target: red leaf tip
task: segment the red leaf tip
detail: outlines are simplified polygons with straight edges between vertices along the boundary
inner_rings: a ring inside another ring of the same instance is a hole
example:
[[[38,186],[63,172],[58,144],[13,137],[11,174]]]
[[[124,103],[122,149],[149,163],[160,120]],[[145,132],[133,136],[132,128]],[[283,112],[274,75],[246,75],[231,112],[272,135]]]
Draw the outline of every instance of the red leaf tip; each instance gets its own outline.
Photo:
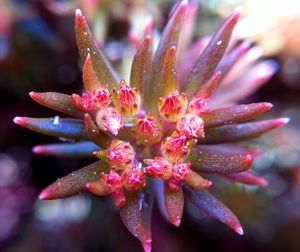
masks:
[[[24,126],[26,122],[26,118],[22,117],[15,117],[13,120],[14,123],[19,125]]]
[[[76,9],[75,12],[76,17],[79,16],[83,16],[82,13],[80,9]]]
[[[145,240],[147,241],[143,241],[142,244],[143,247],[145,252],[151,252],[152,249],[151,240]]]
[[[251,154],[247,154],[249,155],[246,155],[245,160],[247,165],[250,166],[251,166],[253,162],[253,158]]]
[[[282,126],[288,123],[289,123],[290,119],[291,118],[279,118],[277,121],[277,125],[280,126]]]
[[[238,233],[240,235],[244,235],[244,231],[242,227],[239,225],[236,227],[234,228],[236,229],[234,229],[236,233]]]
[[[32,148],[32,152],[36,154],[40,154],[44,152],[44,148],[41,146],[36,146]]]
[[[39,197],[38,195],[39,200],[47,200],[52,198],[52,195],[47,191],[42,191],[39,195]]]

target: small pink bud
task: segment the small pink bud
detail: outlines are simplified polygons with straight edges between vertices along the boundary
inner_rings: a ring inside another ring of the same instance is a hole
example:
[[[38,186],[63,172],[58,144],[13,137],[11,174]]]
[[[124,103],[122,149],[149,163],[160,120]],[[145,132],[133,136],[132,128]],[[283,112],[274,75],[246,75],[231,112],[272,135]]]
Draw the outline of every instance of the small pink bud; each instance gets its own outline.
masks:
[[[123,173],[122,174],[122,184],[125,189],[130,190],[137,190],[142,187],[146,185],[145,182],[145,172],[141,169],[137,167],[133,166],[130,167],[125,169]]]
[[[104,107],[106,107],[110,104],[112,100],[112,96],[109,92],[108,90],[108,86],[107,85],[103,85],[102,87],[98,89],[93,92],[93,96],[92,98],[95,105],[96,106],[100,109]]]
[[[174,178],[169,179],[167,182],[167,184],[172,191],[174,191],[178,190],[181,185],[182,185],[182,181],[173,177]]]
[[[200,116],[206,114],[210,112],[210,110],[208,106],[207,105],[209,101],[209,99],[208,98],[204,98],[197,96],[191,99],[193,100],[190,101],[188,109],[189,113]]]
[[[164,180],[167,180],[171,178],[172,174],[172,164],[168,161],[162,157],[155,157],[155,159],[143,159],[144,163],[148,165],[146,168],[146,174],[151,177],[156,178],[160,178]]]
[[[121,189],[122,187],[122,179],[121,177],[115,170],[111,169],[109,173],[104,173],[103,171],[100,175],[101,180],[102,182],[110,192],[113,192]]]
[[[172,122],[176,122],[177,121],[183,116],[186,111],[187,107],[187,102],[186,95],[183,93],[179,94],[175,93],[162,97],[160,97],[158,102],[158,106],[160,115],[168,121]]]
[[[117,135],[120,129],[124,126],[123,117],[112,107],[105,107],[107,108],[100,109],[97,111],[96,118],[97,126],[103,131],[109,131],[111,134],[116,135]]]
[[[123,79],[120,83],[120,87],[119,90],[113,89],[113,101],[116,108],[119,112],[120,113],[125,116],[133,116],[137,114],[140,108],[141,102],[141,98],[139,92],[137,88],[131,88]]]
[[[82,96],[76,95],[78,94],[73,94],[71,97],[74,105],[80,109],[84,111],[89,111],[95,109],[95,105],[92,99],[88,94],[84,93],[83,92]]]
[[[109,147],[107,149],[107,158],[109,163],[115,168],[119,169],[123,169],[130,166],[133,161],[135,157],[135,153],[134,149],[128,142],[117,140],[113,140]]]
[[[133,128],[132,130],[136,139],[138,144],[150,145],[153,144],[157,143],[161,140],[162,134],[162,123],[153,117],[149,115],[141,119],[137,119],[137,123],[136,124]]]
[[[179,160],[172,168],[172,173],[174,178],[178,180],[183,180],[188,176],[190,172],[190,168],[191,164],[189,163],[184,163],[180,161]]]
[[[174,163],[180,160],[184,160],[188,155],[193,146],[197,143],[197,139],[188,140],[186,136],[182,135],[180,135],[178,131],[174,131],[171,136],[164,138],[161,143],[161,151],[163,156],[170,162]]]
[[[122,189],[118,190],[117,190],[113,192],[112,193],[112,197],[113,195],[115,205],[120,207],[124,206],[126,202],[126,198],[124,193]]]
[[[203,138],[204,136],[204,122],[199,116],[192,114],[188,113],[184,115],[177,123],[176,129],[182,134],[188,137],[196,137]]]

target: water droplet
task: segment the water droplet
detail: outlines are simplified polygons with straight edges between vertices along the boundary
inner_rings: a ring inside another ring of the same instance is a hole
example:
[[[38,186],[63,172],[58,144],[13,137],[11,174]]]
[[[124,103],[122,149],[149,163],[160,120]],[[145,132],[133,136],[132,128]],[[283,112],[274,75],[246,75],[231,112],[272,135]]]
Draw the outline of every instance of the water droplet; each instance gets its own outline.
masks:
[[[221,45],[223,42],[224,41],[220,40],[217,42],[217,45]]]
[[[54,118],[53,125],[59,125],[59,116],[55,116]]]

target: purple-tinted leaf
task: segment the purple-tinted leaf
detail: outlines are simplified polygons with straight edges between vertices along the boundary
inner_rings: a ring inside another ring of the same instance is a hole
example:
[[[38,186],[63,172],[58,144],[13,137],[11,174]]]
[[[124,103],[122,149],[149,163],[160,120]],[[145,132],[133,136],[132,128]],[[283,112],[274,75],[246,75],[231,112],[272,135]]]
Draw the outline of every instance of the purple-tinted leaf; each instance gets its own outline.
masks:
[[[222,72],[222,78],[224,78],[231,69],[237,62],[242,57],[249,51],[251,44],[251,42],[250,41],[246,41],[242,43],[234,49],[227,55],[224,58],[220,63],[217,68],[217,72],[218,71]]]
[[[90,139],[99,146],[104,149],[106,149],[110,144],[113,138],[109,135],[108,135],[101,131],[99,129],[95,124],[89,114],[86,114],[85,117],[85,125],[87,134]]]
[[[77,118],[83,118],[84,116],[84,112],[78,109],[73,103],[70,95],[62,94],[63,93],[49,92],[38,93],[36,92],[30,92],[29,94],[32,99],[36,102],[42,105],[52,109],[63,113]]]
[[[241,172],[247,170],[251,167],[253,160],[252,156],[249,153],[248,155],[242,154],[236,154],[226,153],[214,150],[214,146],[205,146],[201,145],[203,146],[198,146],[193,149],[190,153],[187,160],[192,164],[192,169],[195,171],[200,172],[222,174],[227,174]]]
[[[239,16],[239,12],[234,12],[225,22],[218,32],[214,36],[209,43],[199,58],[192,70],[184,85],[186,94],[189,99],[193,96],[200,87],[202,85],[210,79],[220,61],[224,55],[230,39],[233,30],[238,20]]]
[[[239,221],[232,211],[229,209],[221,202],[212,195],[205,190],[194,190],[190,188],[186,187],[186,192],[189,199],[196,207],[205,212],[209,215],[215,218],[225,224],[239,234],[242,235],[244,234],[243,229]]]
[[[77,44],[82,60],[85,61],[88,54],[88,52],[91,56],[93,67],[97,76],[99,80],[102,84],[108,84],[110,92],[113,87],[117,87],[119,82],[110,64],[103,54],[99,49],[93,37],[86,21],[84,17],[79,9],[77,8],[75,18],[75,27]]]
[[[14,117],[14,122],[33,131],[43,134],[55,137],[68,139],[79,140],[88,140],[84,124],[82,120],[68,118],[60,119],[58,116],[53,118],[40,118],[18,117]]]
[[[57,144],[39,145],[34,147],[33,150],[34,153],[43,155],[61,157],[73,157],[77,158],[82,157],[92,157],[93,150],[94,151],[99,151],[100,149],[98,146],[91,142],[79,142],[77,143],[69,143]]]
[[[278,63],[272,60],[266,60],[254,66],[246,72],[246,74],[239,79],[227,86],[221,87],[217,91],[214,96],[216,104],[222,104],[228,102],[235,102],[240,101],[253,93],[262,86],[267,83],[270,78],[274,75],[278,68]]]
[[[155,53],[153,62],[152,67],[152,80],[150,84],[145,91],[145,104],[147,111],[151,112],[154,116],[158,115],[158,110],[157,106],[158,98],[163,95],[162,84],[162,80],[161,71],[165,55],[168,49],[173,46],[177,47],[184,19],[188,3],[186,0],[183,0],[178,6],[173,13],[169,21],[164,30],[160,40],[159,44]]]
[[[99,177],[102,172],[107,172],[109,168],[106,164],[101,161],[97,161],[97,162],[75,171],[58,180],[46,188],[40,193],[39,198],[43,200],[56,199],[68,197],[86,191],[86,184],[90,182],[95,182],[93,181],[99,180]]]
[[[221,72],[216,72],[211,79],[206,82],[203,86],[202,85],[200,89],[197,93],[197,96],[204,98],[209,98],[213,93],[216,89],[221,76]]]
[[[236,182],[238,182],[243,184],[252,185],[263,186],[267,186],[269,182],[262,177],[256,175],[248,171],[246,172],[236,173],[232,174],[228,174],[224,175],[224,177]]]
[[[203,119],[205,123],[205,128],[212,128],[222,126],[228,124],[233,124],[251,120],[261,115],[271,109],[274,106],[270,103],[265,102],[263,103],[255,103],[244,105],[235,105],[228,107],[216,109],[212,110],[209,114],[203,115]]]
[[[172,191],[169,187],[166,181],[164,185],[165,206],[167,214],[168,219],[172,224],[176,226],[180,226],[183,212],[184,204],[184,198],[182,189],[180,186],[177,191]]]
[[[147,36],[136,53],[133,60],[130,77],[130,85],[134,87],[137,87],[141,94],[145,93],[144,92],[144,88],[145,88],[149,85],[151,74],[152,50],[152,46],[151,37]]]
[[[99,88],[100,88],[101,84],[95,72],[92,64],[92,60],[90,54],[88,53],[84,63],[83,70],[83,82],[85,90],[91,94]]]
[[[151,244],[152,240],[151,235],[151,231],[144,219],[143,212],[143,207],[145,207],[145,203],[143,206],[141,195],[139,191],[127,191],[126,194],[126,204],[120,208],[120,214],[123,222],[127,228],[133,235],[139,239],[143,247],[145,252],[151,252]]]
[[[277,118],[279,119],[274,119],[256,122],[245,123],[239,124],[226,125],[219,127],[205,130],[205,138],[201,140],[202,143],[207,144],[218,144],[222,143],[249,140],[258,137],[267,132],[284,125],[290,120],[287,118]]]

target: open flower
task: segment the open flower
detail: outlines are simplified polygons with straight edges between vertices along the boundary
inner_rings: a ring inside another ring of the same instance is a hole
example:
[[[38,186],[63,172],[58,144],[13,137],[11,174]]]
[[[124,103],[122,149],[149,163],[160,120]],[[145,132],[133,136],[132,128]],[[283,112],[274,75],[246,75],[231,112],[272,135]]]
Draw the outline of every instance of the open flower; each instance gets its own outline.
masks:
[[[101,159],[62,178],[49,186],[40,193],[40,200],[55,199],[74,195],[87,189],[98,196],[112,195],[116,205],[120,207],[120,214],[128,230],[138,238],[146,251],[151,251],[151,231],[146,223],[150,223],[151,211],[142,211],[152,205],[155,192],[162,192],[155,187],[163,185],[163,195],[164,203],[160,206],[167,214],[169,221],[176,226],[180,226],[184,205],[184,198],[191,201],[194,205],[221,221],[241,235],[244,231],[239,221],[229,209],[206,190],[214,183],[205,178],[205,174],[213,174],[243,183],[264,186],[266,181],[248,171],[252,164],[255,151],[231,145],[235,142],[253,139],[288,122],[287,117],[253,122],[247,122],[263,114],[272,108],[272,104],[266,102],[247,104],[236,103],[251,93],[273,74],[269,70],[263,78],[251,70],[252,76],[237,70],[239,63],[251,69],[258,58],[249,60],[246,56],[253,51],[249,43],[236,44],[227,50],[231,35],[240,13],[233,12],[205,47],[198,41],[192,47],[178,54],[179,42],[182,27],[195,18],[185,18],[190,7],[189,1],[182,1],[173,12],[167,25],[160,37],[160,41],[152,58],[152,39],[149,35],[142,42],[134,57],[131,69],[130,82],[121,81],[98,47],[80,10],[76,11],[75,25],[77,42],[80,54],[85,63],[83,69],[83,80],[85,91],[82,95],[69,95],[52,92],[41,93],[31,92],[30,97],[36,102],[75,118],[39,118],[15,117],[14,122],[35,131],[74,142],[34,147],[36,153],[47,155],[66,156],[92,156],[92,152]],[[262,61],[253,67],[270,67],[269,61]],[[190,39],[183,36],[181,43],[186,44]],[[158,183],[147,183],[148,178],[154,179]],[[142,197],[147,191],[152,197]],[[232,73],[239,73],[238,77]]]

